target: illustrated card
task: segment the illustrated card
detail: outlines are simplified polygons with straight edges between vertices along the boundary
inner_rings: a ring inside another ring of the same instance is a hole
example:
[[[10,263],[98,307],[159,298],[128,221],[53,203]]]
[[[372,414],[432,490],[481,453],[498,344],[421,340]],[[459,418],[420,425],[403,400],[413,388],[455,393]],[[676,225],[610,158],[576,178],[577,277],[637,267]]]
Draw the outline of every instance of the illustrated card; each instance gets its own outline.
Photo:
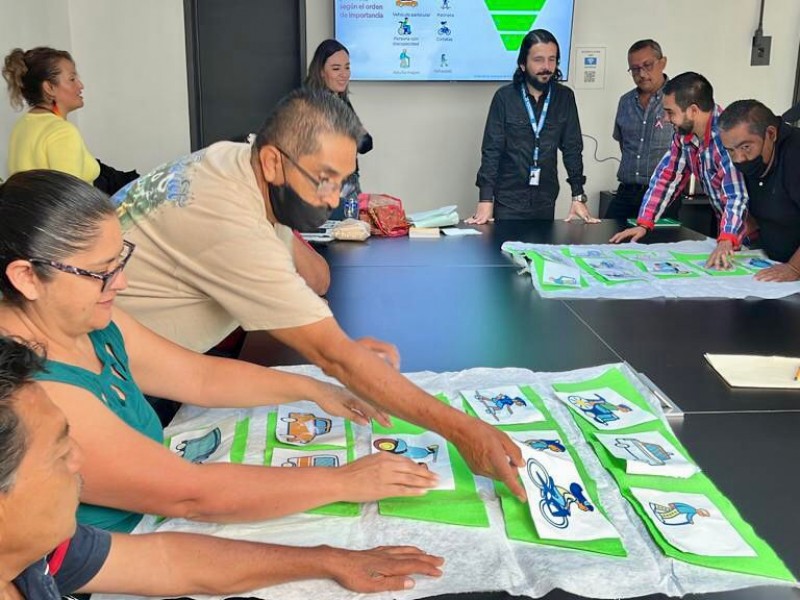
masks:
[[[645,271],[657,277],[662,277],[669,276],[673,277],[678,276],[685,276],[694,277],[698,274],[686,264],[676,260],[650,259],[639,261]]]
[[[216,423],[213,427],[209,427],[181,432],[172,435],[169,442],[169,447],[172,452],[191,462],[196,463],[214,462],[227,460],[229,456],[236,432],[237,419],[232,417]]]
[[[626,461],[626,472],[630,474],[663,476],[681,478],[688,478],[700,471],[699,467],[685,458],[670,441],[665,438],[660,432],[652,431],[632,434],[605,434],[598,433],[594,435],[613,456]]]
[[[406,457],[419,464],[425,465],[428,469],[439,476],[439,484],[431,490],[455,490],[455,482],[451,465],[447,442],[444,438],[433,432],[427,432],[418,435],[400,434],[372,434],[372,453],[387,452]]]
[[[584,263],[590,267],[600,275],[607,280],[617,282],[637,280],[642,279],[641,272],[635,271],[631,263],[622,259],[610,258],[584,258]]]
[[[331,450],[309,451],[294,450],[283,448],[274,448],[272,453],[271,466],[276,467],[296,468],[309,467],[338,467],[347,464],[347,450]]]
[[[604,249],[582,246],[570,246],[569,251],[570,255],[574,257],[585,258],[606,258],[610,256]]]
[[[780,264],[776,261],[771,260],[760,253],[740,253],[734,256],[734,261],[741,266],[750,271],[755,272]]]
[[[522,392],[518,386],[504,386],[502,387],[486,388],[478,390],[466,390],[460,392],[462,396],[469,404],[481,420],[493,425],[506,425],[537,422],[546,420],[544,416]]]
[[[632,493],[643,508],[648,517],[671,545],[681,551],[699,555],[739,557],[756,556],[756,552],[750,547],[714,504],[706,496],[701,494],[670,492],[638,488],[630,488]]]
[[[346,446],[345,422],[343,418],[330,415],[313,402],[307,401],[302,401],[290,404],[279,405],[276,432],[276,436],[279,441],[286,444],[297,446],[305,446],[311,444],[323,444],[339,446]]]
[[[619,537],[618,532],[598,508],[594,500],[589,497],[585,483],[581,478],[576,466],[568,452],[553,452],[537,450],[526,444],[519,444],[525,461],[525,466],[520,468],[519,472],[528,497],[528,506],[538,535],[544,539],[572,541],[584,541]]]
[[[538,452],[562,454],[566,452],[567,446],[562,437],[558,432],[549,430],[537,430],[527,432],[513,431],[508,433],[511,438],[520,445],[529,448]]]
[[[597,389],[587,390],[577,392],[554,392],[558,398],[574,412],[592,424],[599,429],[615,430],[629,427],[658,419],[655,415],[629,400],[611,388],[605,387]]]

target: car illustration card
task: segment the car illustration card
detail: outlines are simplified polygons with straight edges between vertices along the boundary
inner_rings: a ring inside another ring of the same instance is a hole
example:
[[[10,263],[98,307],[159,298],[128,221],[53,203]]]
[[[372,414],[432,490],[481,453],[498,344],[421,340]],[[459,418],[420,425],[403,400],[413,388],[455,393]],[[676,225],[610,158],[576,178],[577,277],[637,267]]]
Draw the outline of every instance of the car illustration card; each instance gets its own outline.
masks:
[[[624,434],[616,434],[596,433],[595,436],[610,453],[615,457],[626,461],[626,472],[630,474],[643,475],[652,475],[682,478],[688,478],[700,471],[699,467],[690,461],[662,434],[656,431]]]
[[[756,552],[746,542],[709,498],[702,494],[671,492],[639,488],[631,488],[631,492],[642,507],[649,518],[671,546],[683,552],[707,556],[748,557],[756,556]]]
[[[317,445],[322,444],[341,446],[346,446],[346,439],[345,422],[343,418],[330,415],[313,402],[307,401],[291,403],[278,406],[278,415],[276,429],[276,437],[280,442],[295,446]]]

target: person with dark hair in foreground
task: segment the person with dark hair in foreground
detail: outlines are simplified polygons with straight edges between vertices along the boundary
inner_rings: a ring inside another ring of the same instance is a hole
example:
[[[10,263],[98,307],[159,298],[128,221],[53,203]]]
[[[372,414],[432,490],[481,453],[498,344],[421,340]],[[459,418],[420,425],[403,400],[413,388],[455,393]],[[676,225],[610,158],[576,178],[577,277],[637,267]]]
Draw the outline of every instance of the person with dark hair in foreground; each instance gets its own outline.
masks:
[[[446,405],[409,382],[396,370],[400,359],[394,346],[368,337],[354,342],[339,326],[326,303],[312,291],[297,271],[291,230],[320,226],[347,191],[345,181],[355,169],[356,147],[362,129],[353,111],[331,93],[304,88],[284,97],[258,133],[253,145],[220,143],[157,169],[114,195],[125,236],[137,245],[137,260],[130,265],[128,289],[120,296],[120,305],[148,327],[184,347],[205,353],[239,324],[247,331],[266,330],[376,407],[442,435],[454,443],[475,473],[501,479],[520,498],[526,497],[515,468],[523,464],[520,450],[505,433]]]
[[[663,157],[651,179],[640,210],[636,226],[616,234],[609,240],[613,243],[639,240],[650,231],[669,205],[683,191],[691,173],[700,180],[719,219],[719,233],[715,250],[710,254],[707,264],[713,268],[730,268],[733,251],[739,248],[745,233],[745,221],[748,199],[743,179],[733,163],[720,138],[719,118],[722,111],[714,102],[712,85],[704,76],[693,72],[685,72],[668,81],[663,88],[665,117],[674,126],[675,134],[669,152]]]
[[[567,220],[579,219],[588,223],[597,223],[586,207],[582,153],[583,146],[577,108],[572,90],[559,83],[562,77],[559,67],[560,47],[555,37],[547,30],[537,29],[529,32],[522,41],[512,82],[500,88],[495,94],[488,113],[481,149],[481,165],[477,174],[476,184],[479,189],[479,200],[474,214],[466,223],[483,224],[490,220],[540,219],[553,220],[559,189],[556,151],[561,150],[572,194],[572,200]]]
[[[784,263],[761,270],[755,278],[766,281],[800,281],[800,129],[792,127],[773,114],[771,110],[759,101],[750,99],[733,102],[722,114],[719,121],[722,142],[745,180],[749,197],[749,211],[758,227],[760,245],[771,259]]]
[[[409,589],[415,585],[412,575],[440,576],[443,560],[413,547],[386,547],[357,551],[324,546],[299,548],[179,533],[162,533],[135,535],[113,534],[87,526],[76,526],[75,514],[81,487],[82,452],[71,436],[68,421],[33,378],[44,366],[44,359],[26,345],[8,337],[0,336],[0,531],[0,600],[57,600],[70,592],[99,592],[168,597],[186,594],[235,594],[290,581],[328,578],[353,591],[366,592]]]

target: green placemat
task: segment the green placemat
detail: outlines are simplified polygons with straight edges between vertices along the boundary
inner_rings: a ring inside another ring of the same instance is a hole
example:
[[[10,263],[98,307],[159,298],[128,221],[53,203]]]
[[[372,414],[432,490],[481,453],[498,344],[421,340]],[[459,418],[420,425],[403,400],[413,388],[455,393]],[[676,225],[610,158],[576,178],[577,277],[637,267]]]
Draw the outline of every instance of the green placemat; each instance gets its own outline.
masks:
[[[565,541],[541,538],[537,533],[530,511],[530,505],[519,501],[504,484],[495,481],[495,490],[500,499],[504,517],[506,533],[509,539],[532,543],[599,553],[614,556],[625,557],[627,553],[620,539],[605,539],[586,541]],[[597,509],[608,519],[608,516],[598,498],[596,483],[589,475],[576,453],[568,443],[563,431],[547,409],[538,394],[528,386],[519,387],[525,395],[545,416],[546,420],[530,424],[518,424],[498,427],[506,432],[534,432],[542,430],[553,430],[557,432],[570,455],[585,485],[585,490]],[[465,403],[468,412],[475,412]]]
[[[489,527],[489,522],[486,509],[477,492],[473,476],[466,462],[460,455],[454,445],[446,442],[455,483],[455,490],[432,490],[423,496],[411,497],[386,498],[378,502],[380,515],[466,526]],[[380,435],[402,434],[409,435],[419,435],[427,431],[422,428],[394,417],[390,428],[386,428],[373,421],[373,433]],[[438,399],[445,403],[450,404],[444,395],[438,395]]]
[[[654,227],[657,228],[674,228],[681,227],[681,222],[671,218],[663,218],[656,221]],[[627,218],[627,224],[633,227],[638,225],[636,218]]]
[[[638,281],[645,281],[645,278],[638,279],[635,275],[628,279],[618,280],[607,278],[587,262],[584,257],[572,257],[582,270],[586,272],[603,285],[610,286],[623,285]],[[632,267],[636,265],[631,264]]]
[[[667,556],[695,565],[789,581],[796,580],[772,548],[758,536],[749,524],[744,521],[732,503],[722,494],[705,474],[700,472],[687,479],[648,475],[635,475],[626,473],[624,460],[614,457],[595,436],[597,429],[579,416],[573,414],[573,419],[605,468],[610,472],[619,486],[622,494],[632,505],[656,543]],[[734,528],[758,555],[754,557],[716,557],[699,555],[678,550],[667,541],[652,521],[648,514],[631,492],[630,488],[641,488],[680,493],[693,493],[705,495],[715,505]],[[567,384],[557,384],[552,386],[559,391],[577,391],[599,387],[598,383],[604,387],[610,387],[626,397],[630,401],[639,404],[645,401],[625,375],[615,368],[592,380]],[[661,419],[614,431],[632,435],[636,433],[658,431],[687,459],[694,462],[688,452],[667,425]]]
[[[684,262],[674,259],[666,260],[658,258],[651,258],[654,253],[650,251],[630,250],[614,250],[615,254],[632,262],[639,269],[644,272],[649,272],[645,265],[645,261],[662,262],[675,262],[686,268],[690,272],[677,274],[668,272],[656,272],[650,271],[651,275],[659,279],[682,279],[699,277],[701,275],[696,270]]]
[[[295,446],[278,441],[276,434],[277,422],[278,417],[277,412],[271,412],[268,418],[267,433],[267,442],[264,457],[264,465],[271,465],[274,448],[282,448],[294,451],[300,454],[307,452],[317,452],[327,450],[346,450],[348,463],[355,459],[354,444],[354,439],[351,422],[345,420],[346,447],[327,444],[310,444],[302,446]],[[337,502],[307,510],[308,513],[335,516],[358,516],[360,512],[360,504],[347,502]]]

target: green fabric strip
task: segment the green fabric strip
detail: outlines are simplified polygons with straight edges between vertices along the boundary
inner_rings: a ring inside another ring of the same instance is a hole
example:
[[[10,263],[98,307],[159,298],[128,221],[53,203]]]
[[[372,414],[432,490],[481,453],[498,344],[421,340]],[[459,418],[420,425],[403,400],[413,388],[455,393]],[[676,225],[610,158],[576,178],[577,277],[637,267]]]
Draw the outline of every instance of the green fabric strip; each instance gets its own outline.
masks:
[[[633,262],[638,269],[646,273],[648,273],[643,261],[643,257],[647,257],[650,253],[646,251],[632,250],[615,250],[615,254],[625,259]],[[692,268],[691,272],[685,274],[651,273],[655,278],[667,280],[672,279],[679,279],[696,278],[702,275]],[[683,261],[675,261],[685,264]]]
[[[530,502],[536,500],[530,498],[528,503],[520,502],[501,482],[495,482],[495,489],[500,499],[504,516],[506,534],[511,539],[544,545],[588,551],[613,556],[626,557],[627,553],[620,539],[605,539],[586,541],[564,541],[539,538],[530,511]],[[516,432],[544,430],[556,430],[575,464],[579,474],[585,485],[585,490],[599,511],[608,516],[602,505],[598,500],[597,486],[576,454],[568,443],[564,432],[547,409],[543,401],[533,389],[527,386],[521,386],[521,390],[526,396],[547,419],[542,422],[502,426],[498,428],[508,432]]]
[[[284,448],[299,452],[329,450],[344,450],[341,446],[326,444],[310,444],[300,447],[282,443],[276,438],[277,418],[277,412],[273,412],[268,415],[264,461],[264,465],[271,465],[274,448]],[[359,503],[337,502],[308,510],[306,513],[333,516],[354,517],[360,515],[360,507]],[[346,448],[348,461],[352,462],[354,458],[354,441],[352,425],[349,421],[345,421]]]
[[[239,464],[243,462],[246,450],[247,442],[249,434],[250,418],[248,417],[244,419],[236,422],[234,436],[230,452],[230,462]]]
[[[447,443],[455,485],[455,490],[434,490],[421,497],[405,497],[384,499],[378,502],[380,515],[466,526],[489,527],[488,514],[477,492],[473,476],[466,462],[460,455],[453,444]],[[418,435],[424,433],[425,429],[393,417],[392,427],[386,428],[373,421],[373,434],[395,434]],[[438,395],[438,399],[445,403],[449,403],[444,395]]]
[[[573,419],[605,468],[610,472],[619,486],[622,494],[631,504],[644,523],[656,543],[667,556],[695,565],[735,572],[756,575],[794,582],[795,578],[771,547],[757,535],[751,526],[745,522],[734,506],[704,473],[700,472],[687,479],[647,475],[632,475],[625,472],[625,461],[614,457],[595,436],[595,426],[574,414]],[[645,508],[641,506],[630,491],[631,487],[665,491],[703,494],[712,501],[730,523],[758,555],[754,557],[715,557],[698,555],[681,551],[669,544],[651,520]],[[637,405],[645,401],[623,373],[615,368],[594,379],[582,382],[553,385],[559,391],[579,391],[602,387],[610,387]],[[688,459],[694,462],[690,455],[671,430],[661,419],[637,425],[613,432],[623,432],[627,435],[648,431],[658,431]]]

